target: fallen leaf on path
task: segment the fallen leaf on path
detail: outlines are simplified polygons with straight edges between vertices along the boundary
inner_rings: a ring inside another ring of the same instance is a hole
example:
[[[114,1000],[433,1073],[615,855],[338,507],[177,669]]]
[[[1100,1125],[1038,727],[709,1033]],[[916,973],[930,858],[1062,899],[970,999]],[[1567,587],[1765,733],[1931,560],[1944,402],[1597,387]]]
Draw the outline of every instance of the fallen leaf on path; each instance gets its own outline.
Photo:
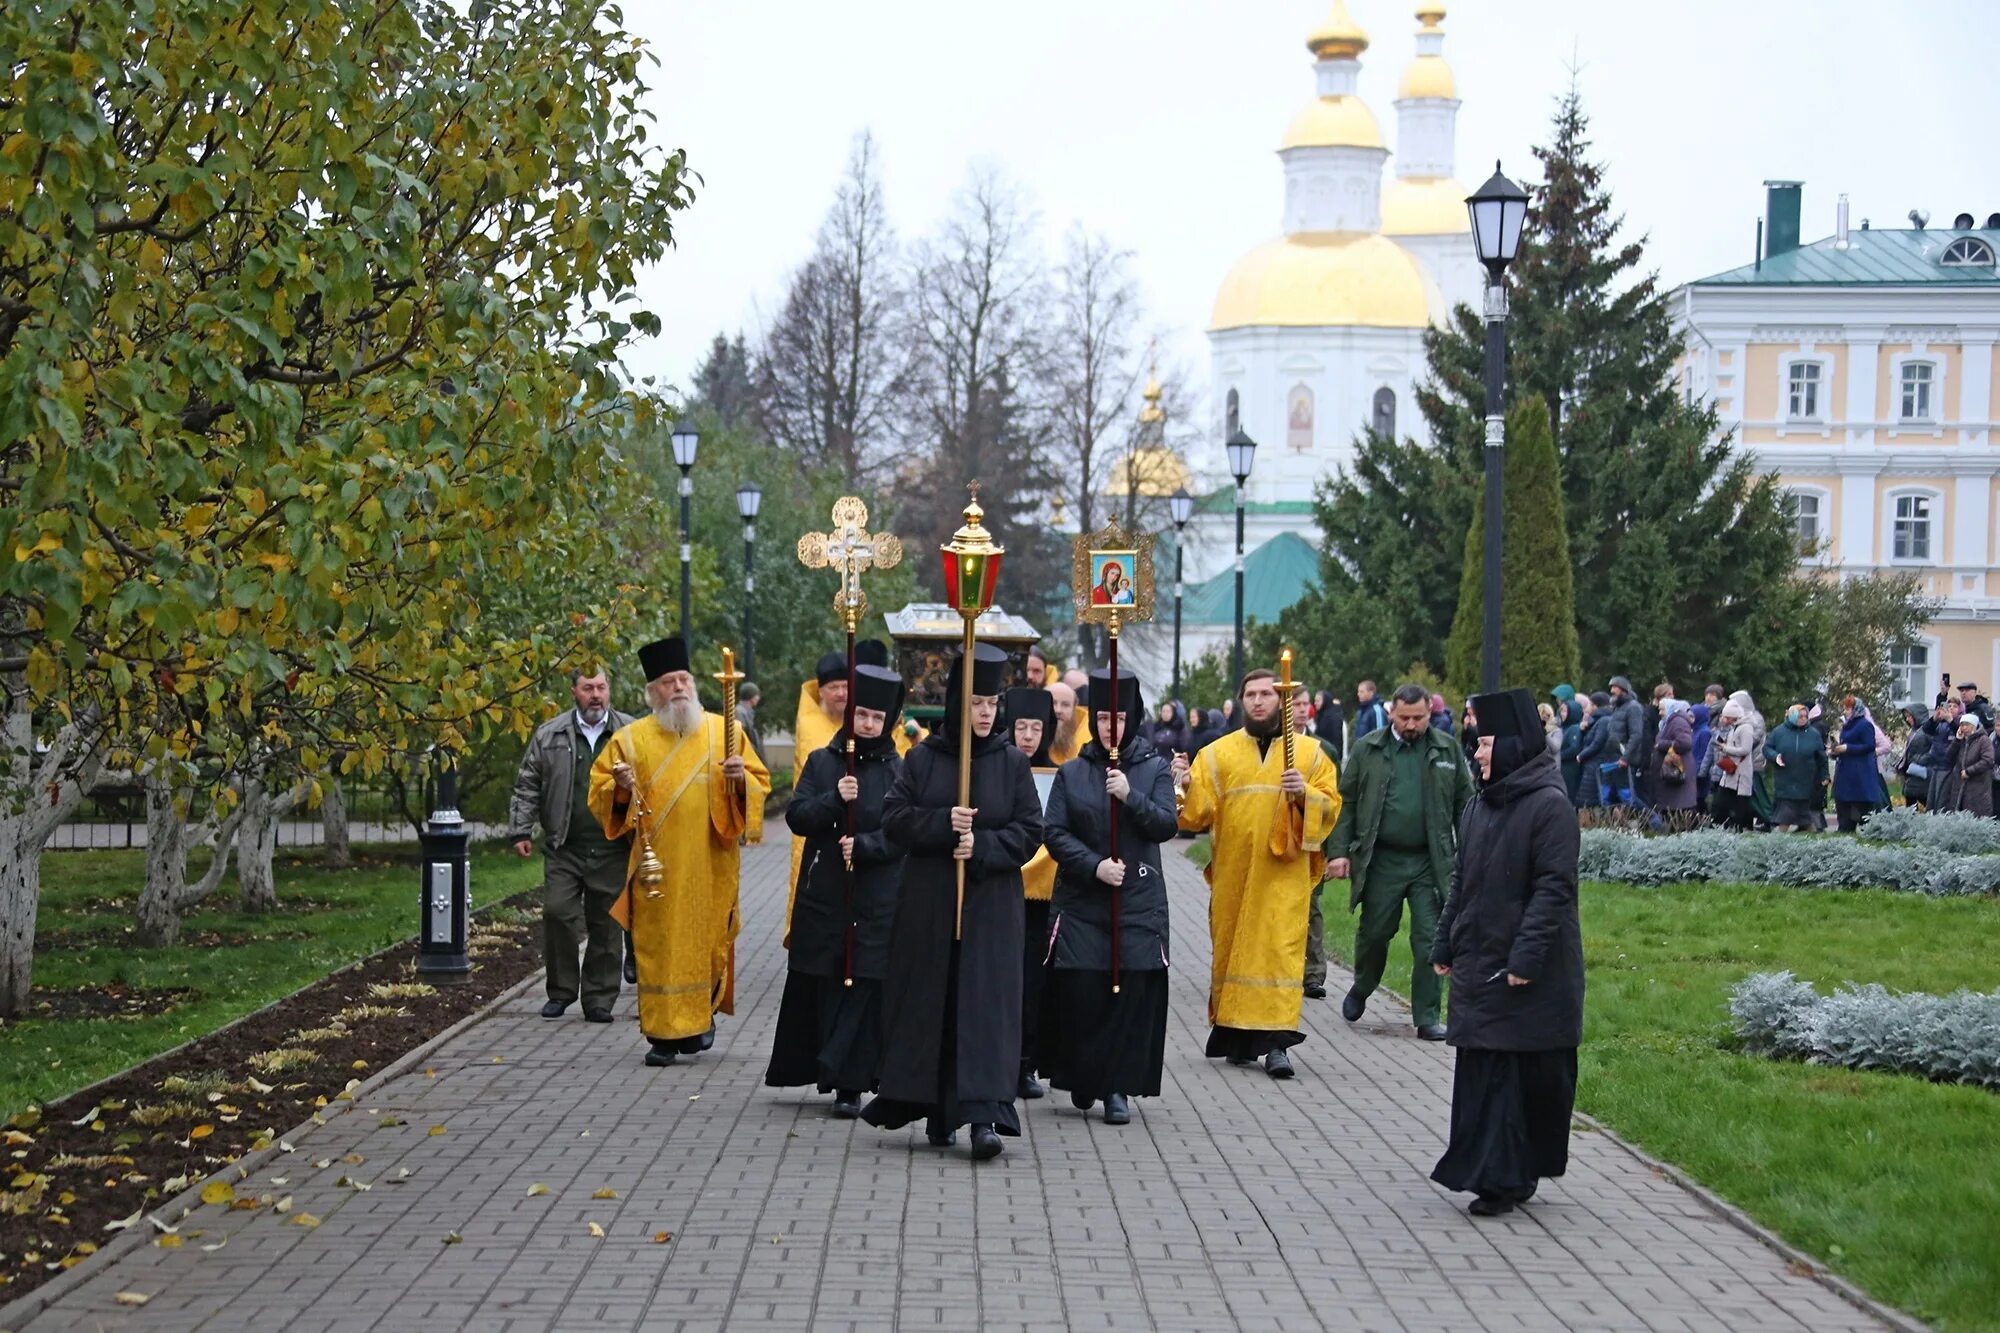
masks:
[[[442,1135],[447,1132],[447,1127],[442,1124],[431,1125],[428,1131],[428,1135],[433,1137]]]
[[[399,1169],[397,1174],[391,1183],[400,1183],[410,1178],[414,1173],[412,1168],[404,1167]]]
[[[262,1197],[241,1196],[231,1202],[230,1209],[234,1211],[253,1211],[262,1207],[265,1201]]]
[[[214,1252],[222,1249],[228,1244],[228,1238],[226,1237],[216,1242],[202,1245],[200,1248],[205,1252]]]
[[[618,1197],[617,1192],[613,1188],[605,1187],[597,1190],[593,1193],[592,1198],[598,1200],[612,1200]]]
[[[156,1215],[147,1219],[158,1232],[165,1234],[172,1234],[178,1231],[178,1226],[169,1224],[160,1217]]]
[[[673,1232],[668,1230],[663,1230],[655,1233],[653,1240],[655,1244],[665,1244],[670,1242],[673,1237]]]
[[[120,1231],[128,1228],[138,1223],[145,1213],[143,1207],[126,1218],[108,1223],[103,1229],[107,1232]],[[163,1230],[172,1230],[172,1228],[166,1228],[156,1220],[155,1225],[161,1225]]]
[[[220,1205],[232,1202],[236,1198],[233,1186],[224,1181],[212,1181],[203,1188],[200,1196],[202,1203],[210,1205]]]
[[[281,1139],[278,1144],[279,1150],[283,1153],[293,1153],[297,1150],[288,1142]]]
[[[594,1237],[598,1238],[602,1238],[607,1234],[602,1226],[596,1222],[594,1221],[588,1223],[589,1234]]]
[[[316,1228],[322,1223],[319,1218],[308,1212],[299,1212],[291,1218],[291,1224],[309,1229]]]
[[[446,1245],[455,1245],[463,1243],[463,1238],[461,1234],[454,1231],[448,1233],[443,1239],[442,1243]]]
[[[279,1177],[273,1176],[271,1180],[272,1185],[279,1187],[286,1186],[289,1182],[289,1177]]]
[[[178,1235],[161,1235],[156,1237],[153,1243],[157,1248],[168,1249],[176,1249],[181,1247],[184,1242],[182,1237]]]
[[[366,1159],[365,1156],[357,1152],[350,1152],[344,1156],[341,1160],[350,1165],[359,1165],[364,1163]]]
[[[293,1204],[293,1196],[287,1195],[279,1199],[274,1206],[274,1211],[279,1214],[285,1214],[291,1211]]]
[[[545,1184],[537,1183],[530,1186],[527,1192],[527,1197],[538,1197],[546,1195],[550,1193],[550,1188]]]
[[[137,1307],[147,1304],[151,1299],[150,1295],[133,1291],[120,1291],[115,1294],[114,1299],[116,1303],[122,1306]]]
[[[408,1123],[403,1119],[391,1116],[381,1119],[378,1126],[380,1128],[391,1128],[404,1126]]]
[[[1809,1278],[1815,1275],[1815,1269],[1808,1263],[1794,1259],[1787,1262],[1787,1271],[1793,1276],[1803,1278]]]

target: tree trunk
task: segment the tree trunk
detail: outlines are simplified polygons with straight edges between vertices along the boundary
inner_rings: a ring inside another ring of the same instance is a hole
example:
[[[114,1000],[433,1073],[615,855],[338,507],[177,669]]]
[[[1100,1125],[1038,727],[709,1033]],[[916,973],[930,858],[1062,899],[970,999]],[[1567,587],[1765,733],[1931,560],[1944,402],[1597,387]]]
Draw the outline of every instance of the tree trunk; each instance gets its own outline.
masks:
[[[273,910],[277,905],[273,867],[278,825],[276,805],[262,776],[245,777],[243,788],[244,817],[237,830],[237,852],[240,909],[245,912],[258,913]]]
[[[166,767],[155,763],[144,777],[147,816],[146,875],[138,905],[136,926],[138,942],[147,947],[169,947],[179,942],[180,911],[186,887],[187,827]]]
[[[80,803],[101,763],[95,717],[88,717],[64,728],[39,764],[33,764],[34,740],[27,691],[16,689],[5,717],[0,749],[12,759],[6,765],[9,781],[0,801],[0,1019],[12,1019],[26,1011],[31,995],[34,944],[39,904],[41,857],[48,838]]]
[[[342,785],[338,777],[331,777],[322,784],[322,803],[321,810],[324,833],[324,848],[323,864],[330,869],[346,869],[353,865],[349,833],[348,814]]]

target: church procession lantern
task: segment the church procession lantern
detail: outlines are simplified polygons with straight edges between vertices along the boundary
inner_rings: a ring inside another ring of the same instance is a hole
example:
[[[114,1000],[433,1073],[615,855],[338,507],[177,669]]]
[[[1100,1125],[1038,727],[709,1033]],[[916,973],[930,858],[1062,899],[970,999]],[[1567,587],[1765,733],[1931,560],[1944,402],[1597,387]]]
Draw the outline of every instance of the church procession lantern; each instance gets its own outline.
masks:
[[[831,512],[831,529],[828,533],[809,532],[797,541],[797,557],[806,568],[835,568],[841,578],[832,603],[845,629],[847,694],[844,712],[846,777],[854,778],[856,770],[856,745],[854,733],[858,625],[868,605],[859,583],[864,570],[892,568],[900,562],[903,553],[900,540],[890,533],[867,533],[868,512],[865,503],[856,496],[838,498]],[[855,941],[854,866],[850,855],[844,858],[845,896],[844,986],[852,987]],[[855,837],[853,803],[846,802],[846,837],[851,840]]]
[[[437,808],[432,811],[420,836],[421,862],[420,921],[416,970],[421,975],[440,981],[464,980],[472,970],[468,950],[470,903],[469,866],[469,835],[457,806],[455,765],[447,758],[438,777]]]
[[[1105,527],[1073,538],[1072,598],[1077,622],[1104,625],[1107,633],[1113,711],[1119,711],[1122,698],[1118,657],[1121,624],[1152,619],[1154,598],[1153,537],[1128,535],[1114,517]],[[1112,887],[1110,902],[1111,981],[1113,994],[1121,990],[1120,953],[1121,887]],[[1108,801],[1108,843],[1110,859],[1119,859],[1119,801]],[[1108,768],[1116,769],[1119,761],[1119,745],[1107,745]]]
[[[947,601],[962,619],[960,699],[945,703],[958,708],[958,807],[970,806],[974,661],[976,623],[984,611],[992,605],[994,589],[1005,551],[982,525],[983,511],[978,502],[979,481],[968,483],[970,498],[963,512],[965,522],[941,548]],[[956,899],[954,939],[962,939],[966,862],[956,858]]]

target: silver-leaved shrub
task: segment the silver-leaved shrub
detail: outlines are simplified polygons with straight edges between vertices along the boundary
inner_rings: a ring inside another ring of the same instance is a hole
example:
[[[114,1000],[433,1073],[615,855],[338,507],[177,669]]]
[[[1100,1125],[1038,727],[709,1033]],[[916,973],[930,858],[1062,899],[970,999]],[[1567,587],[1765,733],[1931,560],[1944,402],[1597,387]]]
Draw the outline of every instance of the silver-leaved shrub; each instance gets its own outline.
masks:
[[[1965,812],[1930,813],[1903,808],[1890,808],[1869,816],[1862,826],[1861,837],[1871,841],[1912,844],[1958,854],[2000,854],[2000,821]]]
[[[1584,879],[1640,885],[1661,885],[1698,881],[1838,889],[1883,888],[1941,896],[1991,895],[2000,892],[2000,856],[1962,855],[1931,846],[1866,841],[1849,837],[1750,833],[1715,828],[1656,838],[1589,828],[1582,833],[1580,872]]]
[[[2000,990],[1986,995],[1962,989],[1947,995],[1890,992],[1881,985],[1847,983],[1826,997],[1788,972],[1754,974],[1737,985],[1728,1001],[1739,1040],[1752,1053],[1862,1070],[1884,1070],[2000,1090]]]

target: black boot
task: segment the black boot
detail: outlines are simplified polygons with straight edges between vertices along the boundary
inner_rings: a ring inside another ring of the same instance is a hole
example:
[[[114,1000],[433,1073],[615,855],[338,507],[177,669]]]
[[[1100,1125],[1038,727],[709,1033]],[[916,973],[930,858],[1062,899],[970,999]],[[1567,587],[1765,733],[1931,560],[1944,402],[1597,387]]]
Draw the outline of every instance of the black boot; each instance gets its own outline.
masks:
[[[1117,1126],[1129,1124],[1131,1118],[1128,1099],[1123,1094],[1111,1093],[1105,1098],[1104,1120],[1106,1124]]]
[[[1351,1023],[1358,1021],[1365,1013],[1366,998],[1359,995],[1351,988],[1342,999],[1341,1012],[1344,1019]]]
[[[1023,1069],[1020,1075],[1017,1090],[1018,1097],[1025,1100],[1034,1100],[1043,1098],[1046,1094],[1046,1089],[1034,1076],[1030,1070]]]
[[[1468,1207],[1468,1213],[1474,1216],[1485,1217],[1496,1217],[1511,1212],[1515,1206],[1513,1201],[1500,1196],[1481,1194]]]
[[[1304,984],[1303,991],[1306,998],[1315,999],[1324,999],[1328,993],[1324,984],[1319,982],[1308,982]]]
[[[1079,1092],[1071,1092],[1071,1104],[1080,1111],[1088,1112],[1095,1104],[1095,1099]]]
[[[992,1125],[983,1123],[971,1125],[971,1155],[975,1161],[989,1160],[1000,1155],[1004,1149],[1001,1139]]]
[[[1269,1077],[1280,1080],[1295,1077],[1295,1070],[1285,1050],[1273,1050],[1264,1057],[1264,1067]]]
[[[569,1006],[569,1002],[550,999],[545,1003],[540,1012],[542,1017],[548,1019],[559,1018],[564,1014]]]
[[[624,937],[623,979],[626,984],[636,986],[638,981],[636,957],[629,932],[625,932]]]
[[[653,1042],[644,1058],[644,1064],[650,1067],[666,1067],[676,1064],[677,1055],[672,1042]]]
[[[956,1141],[956,1129],[943,1127],[937,1119],[928,1119],[926,1126],[927,1141],[934,1147],[947,1148],[954,1146]]]
[[[860,1091],[839,1090],[831,1107],[833,1118],[852,1120],[860,1115]]]

